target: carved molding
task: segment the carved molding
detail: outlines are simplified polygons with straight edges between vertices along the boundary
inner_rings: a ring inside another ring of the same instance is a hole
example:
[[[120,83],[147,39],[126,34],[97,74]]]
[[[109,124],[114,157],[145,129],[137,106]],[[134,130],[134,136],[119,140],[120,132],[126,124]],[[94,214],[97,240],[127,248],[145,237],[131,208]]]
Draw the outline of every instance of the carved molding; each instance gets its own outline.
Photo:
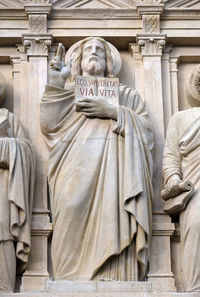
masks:
[[[166,42],[166,36],[164,35],[159,34],[159,35],[152,36],[144,35],[139,35],[137,36],[138,44],[140,48],[143,57],[144,56],[162,56],[162,52],[165,46]]]
[[[22,0],[0,0],[0,8],[23,8],[24,5],[22,4],[24,4]]]
[[[142,20],[143,18],[143,29],[144,33],[150,33],[148,34],[155,33],[159,33],[160,31],[160,16],[158,15],[143,15]]]
[[[99,8],[129,8],[136,7],[137,1],[133,0],[89,0],[52,0],[52,3],[55,8]]]
[[[48,14],[46,15],[50,14],[52,8],[52,4],[47,4],[41,3],[37,4],[29,3],[28,4],[24,4],[24,8],[27,14],[27,15],[34,14]]]
[[[23,4],[28,4],[35,5],[33,4],[37,5],[40,4],[38,5],[43,4],[49,4],[52,2],[49,0],[21,0],[25,3]]]
[[[138,13],[143,16],[144,15],[161,15],[164,9],[164,4],[151,4],[153,5],[138,3],[137,8]]]
[[[180,0],[172,1],[173,0],[169,1],[169,8],[181,8],[179,9],[186,8],[199,8],[200,10],[200,1],[198,0]]]
[[[31,34],[23,34],[23,41],[24,47],[28,57],[33,56],[48,56],[48,50],[51,45],[53,37],[49,34],[40,34],[39,36],[34,34],[30,35]]]
[[[30,32],[35,33],[46,33],[47,31],[47,15],[45,14],[35,14],[33,15],[29,15],[29,28]]]
[[[152,4],[160,4],[161,3],[166,2],[166,0],[162,1],[164,0],[139,0],[138,3],[139,4],[149,4],[147,5]]]

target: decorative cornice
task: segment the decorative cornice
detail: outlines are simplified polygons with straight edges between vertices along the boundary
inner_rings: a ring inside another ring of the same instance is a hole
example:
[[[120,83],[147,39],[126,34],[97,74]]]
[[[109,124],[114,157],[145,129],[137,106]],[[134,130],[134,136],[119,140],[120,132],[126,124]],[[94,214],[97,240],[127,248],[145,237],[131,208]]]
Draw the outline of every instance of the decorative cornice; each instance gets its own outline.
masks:
[[[83,8],[87,9],[88,7],[91,8],[96,8],[96,6],[93,0],[52,0],[52,3],[55,8]],[[105,8],[131,8],[136,6],[136,1],[132,0],[133,1],[121,0],[97,0],[96,3],[98,3],[98,7]]]
[[[153,5],[145,4],[140,4],[140,2],[137,6],[137,10],[140,15],[144,15],[144,14],[146,15],[151,14],[149,15],[156,14],[161,15],[164,9],[164,4],[151,4]]]
[[[28,4],[33,5],[42,5],[49,4],[52,2],[49,0],[21,0],[23,1],[25,5],[30,5]]]
[[[28,4],[24,4],[24,8],[27,14],[27,15],[34,14],[44,14],[49,15],[51,11],[52,7],[52,4],[46,3],[47,4],[41,3],[26,3]]]

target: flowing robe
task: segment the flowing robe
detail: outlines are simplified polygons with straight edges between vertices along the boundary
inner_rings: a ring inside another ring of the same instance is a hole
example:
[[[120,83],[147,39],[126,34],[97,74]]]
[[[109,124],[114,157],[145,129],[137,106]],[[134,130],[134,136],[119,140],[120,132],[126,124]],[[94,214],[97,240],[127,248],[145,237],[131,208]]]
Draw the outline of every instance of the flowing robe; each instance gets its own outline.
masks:
[[[151,235],[152,197],[151,173],[152,165],[150,149],[153,145],[151,125],[143,103],[138,93],[124,86],[120,86],[120,105],[118,109],[118,121],[96,118],[88,118],[81,113],[75,111],[75,104],[74,91],[47,85],[41,104],[41,129],[44,135],[49,152],[49,172],[48,177],[53,218],[53,232],[51,254],[54,279],[82,280],[101,279],[131,280],[144,279],[147,263],[147,251]]]
[[[26,139],[20,123],[11,112],[10,114],[6,109],[0,109],[0,117],[7,118],[9,122],[10,126],[7,137],[0,137],[0,211],[0,290],[14,291],[16,272],[16,258],[18,259],[17,270],[20,274],[24,270],[27,264],[30,251],[31,240],[30,237],[30,227],[32,204],[34,180],[34,156],[30,144]]]
[[[181,212],[180,217],[181,241],[182,271],[182,278],[185,291],[200,291],[200,255],[199,251],[200,241],[200,108],[198,107],[176,113],[169,122],[164,154],[163,163],[163,172],[165,185],[173,174],[178,174],[183,181],[189,180],[194,184],[195,192],[185,210]]]

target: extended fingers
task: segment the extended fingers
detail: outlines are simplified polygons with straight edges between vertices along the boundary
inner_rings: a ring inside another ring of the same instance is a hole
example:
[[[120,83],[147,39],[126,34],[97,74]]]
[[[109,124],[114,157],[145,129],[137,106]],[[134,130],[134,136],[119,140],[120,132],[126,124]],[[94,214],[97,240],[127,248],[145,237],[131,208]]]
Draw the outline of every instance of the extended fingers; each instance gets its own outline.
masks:
[[[63,62],[59,62],[55,59],[57,58],[55,58],[51,60],[49,66],[50,69],[52,69],[60,71],[61,69],[64,65],[64,63]]]
[[[88,108],[92,107],[91,103],[85,101],[83,102],[78,101],[76,104],[76,106],[81,108],[84,107]]]
[[[84,102],[88,103],[92,103],[94,101],[92,99],[88,98],[81,98],[83,99],[79,99],[77,103],[77,104],[80,103],[86,103]]]
[[[63,58],[63,54],[64,48],[62,44],[63,43],[59,43],[57,49],[56,56],[56,60],[60,62],[61,62]]]
[[[93,118],[97,116],[93,113],[87,112],[83,112],[83,113],[86,117]]]

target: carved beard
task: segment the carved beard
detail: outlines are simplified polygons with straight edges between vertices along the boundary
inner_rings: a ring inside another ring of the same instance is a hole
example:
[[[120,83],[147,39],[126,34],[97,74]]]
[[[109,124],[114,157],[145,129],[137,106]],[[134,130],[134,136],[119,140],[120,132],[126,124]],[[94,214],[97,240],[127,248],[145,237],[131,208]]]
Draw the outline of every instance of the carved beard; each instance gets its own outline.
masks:
[[[82,58],[81,65],[82,72],[85,72],[91,75],[96,75],[101,73],[105,71],[106,66],[106,62],[105,59],[103,59],[96,57],[92,57],[83,59]]]

